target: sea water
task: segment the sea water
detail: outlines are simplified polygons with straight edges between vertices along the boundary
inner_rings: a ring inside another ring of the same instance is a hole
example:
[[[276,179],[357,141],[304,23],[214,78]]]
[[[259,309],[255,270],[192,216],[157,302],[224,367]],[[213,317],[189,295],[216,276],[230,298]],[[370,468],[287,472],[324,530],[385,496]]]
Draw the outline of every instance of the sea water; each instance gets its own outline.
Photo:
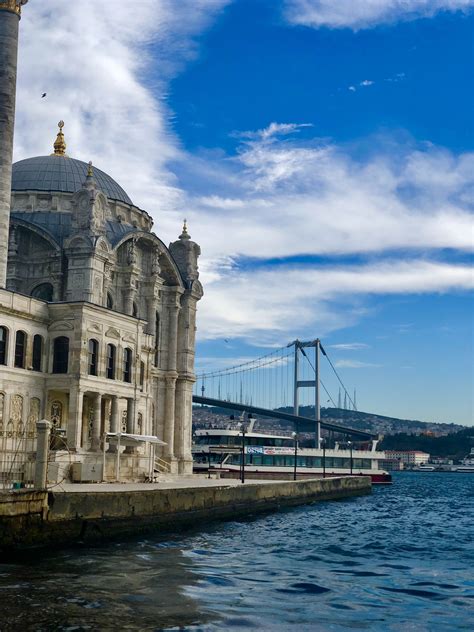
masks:
[[[0,563],[0,631],[9,630],[318,630],[445,631],[474,629],[474,474],[396,473],[393,486],[375,487],[372,495],[347,500],[323,502],[237,521],[213,523],[175,536],[152,536],[89,548],[34,552],[18,563]]]

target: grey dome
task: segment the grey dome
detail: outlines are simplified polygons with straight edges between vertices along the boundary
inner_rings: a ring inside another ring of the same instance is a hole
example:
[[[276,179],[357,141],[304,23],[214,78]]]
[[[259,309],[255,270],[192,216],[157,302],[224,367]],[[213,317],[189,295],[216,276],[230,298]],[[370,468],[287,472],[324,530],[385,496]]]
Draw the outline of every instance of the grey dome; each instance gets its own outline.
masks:
[[[66,192],[73,193],[81,189],[86,177],[88,169],[88,164],[82,161],[65,156],[50,155],[30,158],[14,163],[12,173],[12,191],[16,192],[28,190],[54,192]],[[119,201],[132,205],[132,201],[119,184],[103,171],[93,167],[94,177],[100,190],[110,199]]]

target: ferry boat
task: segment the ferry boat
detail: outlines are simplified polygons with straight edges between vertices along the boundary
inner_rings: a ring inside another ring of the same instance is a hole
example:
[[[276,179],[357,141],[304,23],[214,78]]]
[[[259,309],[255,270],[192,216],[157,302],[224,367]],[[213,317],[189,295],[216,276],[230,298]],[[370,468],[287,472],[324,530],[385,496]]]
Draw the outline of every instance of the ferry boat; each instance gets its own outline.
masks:
[[[352,450],[347,445],[336,442],[332,448],[307,448],[296,446],[296,468],[297,478],[326,477],[346,475],[363,476],[370,476],[373,484],[392,484],[392,476],[380,467],[380,462],[386,458],[384,452],[377,450],[377,440],[373,440],[360,447],[353,444]],[[294,478],[295,462],[295,441],[293,437],[255,432],[252,427],[245,435],[245,477],[251,479],[290,479]],[[239,478],[241,474],[242,460],[242,432],[238,429],[200,429],[195,432],[193,446],[194,472],[218,472],[222,478]]]
[[[461,473],[474,473],[474,448],[471,448],[470,454],[461,461],[461,465],[455,466],[455,471]]]

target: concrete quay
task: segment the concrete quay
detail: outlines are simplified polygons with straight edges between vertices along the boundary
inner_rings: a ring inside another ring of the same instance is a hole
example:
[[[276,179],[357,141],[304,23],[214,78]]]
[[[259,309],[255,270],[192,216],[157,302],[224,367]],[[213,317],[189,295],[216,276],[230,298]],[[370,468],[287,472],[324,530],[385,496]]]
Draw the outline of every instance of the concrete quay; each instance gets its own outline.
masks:
[[[125,484],[115,483],[93,484],[64,484],[45,491],[25,490],[0,492],[0,553],[24,548],[91,543],[124,536],[129,536],[154,531],[169,533],[207,523],[212,520],[234,519],[242,516],[325,500],[340,499],[372,493],[370,477],[342,477],[310,479],[295,481],[250,481],[244,484],[239,481],[208,479],[201,476],[168,476],[162,482],[146,484]]]

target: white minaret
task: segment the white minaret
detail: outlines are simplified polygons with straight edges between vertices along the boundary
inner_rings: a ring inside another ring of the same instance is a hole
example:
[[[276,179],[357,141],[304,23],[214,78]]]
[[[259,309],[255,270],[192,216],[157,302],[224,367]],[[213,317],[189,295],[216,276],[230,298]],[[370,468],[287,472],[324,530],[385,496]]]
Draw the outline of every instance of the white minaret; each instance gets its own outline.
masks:
[[[19,22],[21,15],[21,7],[29,0],[0,0],[0,288],[4,288],[6,284],[11,193],[12,158],[13,150],[13,139],[15,116],[15,110]]]

